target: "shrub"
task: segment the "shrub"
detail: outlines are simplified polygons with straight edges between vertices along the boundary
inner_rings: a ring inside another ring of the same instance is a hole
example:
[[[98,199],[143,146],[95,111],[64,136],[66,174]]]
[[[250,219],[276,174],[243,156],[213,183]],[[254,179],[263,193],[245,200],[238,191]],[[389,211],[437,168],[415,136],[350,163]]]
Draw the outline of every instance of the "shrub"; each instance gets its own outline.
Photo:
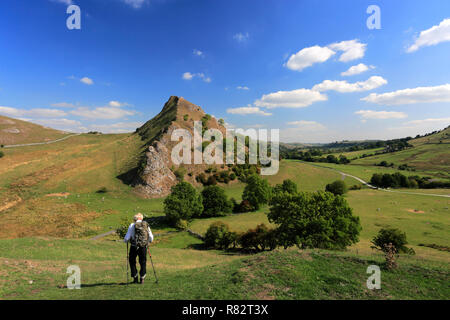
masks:
[[[125,236],[127,232],[130,225],[130,223],[127,218],[122,218],[119,225],[116,229],[116,234],[117,234],[119,238],[123,239]]]
[[[205,234],[204,241],[206,248],[224,249],[228,249],[232,245],[236,238],[236,234],[230,231],[228,225],[220,221],[218,221],[211,224]]]
[[[233,181],[236,179],[236,174],[233,172],[232,171],[229,175],[230,180]]]
[[[187,171],[186,168],[182,167],[179,167],[178,169],[174,171],[174,173],[178,181],[183,181],[184,179],[184,177]]]
[[[372,244],[374,244],[373,248],[380,250],[386,253],[387,247],[385,247],[391,243],[394,247],[396,252],[403,253],[414,254],[414,250],[405,246],[407,243],[406,234],[400,230],[395,228],[382,228],[377,235],[372,239]]]
[[[189,114],[185,114],[183,117],[184,121],[187,121],[189,116],[187,115]]]
[[[180,219],[189,221],[194,217],[200,216],[203,210],[202,197],[192,185],[187,182],[181,182],[171,188],[171,193],[164,201],[164,212],[168,221],[174,226]]]
[[[277,245],[277,241],[276,232],[274,229],[270,229],[264,224],[260,224],[254,229],[250,229],[244,233],[240,235],[238,241],[241,246],[243,250],[249,251],[253,250],[258,251],[263,251],[267,249],[274,250]]]
[[[179,230],[187,230],[188,228],[188,221],[186,220],[181,219],[177,221],[175,225],[175,228]]]
[[[255,210],[258,210],[262,205],[267,203],[270,199],[271,195],[271,188],[267,180],[263,179],[257,174],[252,174],[247,180],[247,184],[244,190],[242,197],[243,200],[247,200]]]
[[[200,174],[196,176],[196,181],[203,184],[204,185],[206,185],[207,181],[207,177],[206,177],[205,173],[200,173]]]
[[[205,187],[202,191],[203,209],[202,216],[206,217],[223,216],[229,213],[231,213],[232,209],[232,202],[228,200],[224,190],[218,186],[214,185]]]
[[[347,187],[344,181],[340,180],[337,180],[330,184],[327,184],[325,190],[334,194],[335,195],[342,195],[346,193],[347,191]]]
[[[277,184],[273,189],[274,192],[287,192],[292,194],[297,193],[297,186],[292,180],[288,179],[285,179],[282,184]]]
[[[240,204],[236,204],[233,208],[233,212],[237,213],[241,213],[250,212],[255,210],[253,206],[252,206],[248,200],[242,200]]]
[[[360,184],[357,184],[353,185],[348,189],[353,190],[360,190],[362,189],[362,185]]]
[[[216,185],[217,183],[216,177],[212,175],[213,176],[209,176],[206,182],[206,184],[207,186]]]
[[[0,151],[0,158],[4,157],[4,152],[2,151]]]
[[[308,193],[302,192],[294,194],[284,193],[275,193],[271,201],[270,211],[268,214],[269,221],[278,224],[277,228],[279,243],[286,248],[295,245],[301,248],[311,248],[342,249],[358,241],[359,234],[361,230],[359,217],[353,215],[353,211],[349,206],[346,200],[341,196],[334,196],[332,193],[319,191],[314,193]]]

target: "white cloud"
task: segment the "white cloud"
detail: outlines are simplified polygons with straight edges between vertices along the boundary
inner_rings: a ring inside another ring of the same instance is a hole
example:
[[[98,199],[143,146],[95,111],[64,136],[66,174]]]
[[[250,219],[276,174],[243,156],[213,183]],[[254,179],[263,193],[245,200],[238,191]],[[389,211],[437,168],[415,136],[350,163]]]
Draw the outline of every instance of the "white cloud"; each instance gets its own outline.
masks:
[[[450,84],[443,85],[431,87],[423,87],[411,88],[380,94],[373,93],[362,99],[361,100],[378,104],[391,105],[401,105],[405,104],[426,103],[450,102]]]
[[[294,127],[310,131],[311,130],[324,130],[325,128],[325,126],[315,121],[298,120],[300,121],[295,121],[287,122],[287,124],[291,126],[296,126]]]
[[[80,107],[76,109],[71,111],[70,113],[77,116],[88,119],[117,119],[122,118],[126,116],[130,116],[135,114],[135,111],[125,110],[120,108],[114,107],[105,106],[103,107],[99,107],[92,109],[85,107]]]
[[[183,72],[182,78],[185,80],[191,80],[194,76],[193,74],[189,72],[185,72],[184,74]]]
[[[92,85],[94,84],[93,80],[87,77],[84,77],[80,79],[81,82],[87,85]]]
[[[74,104],[65,102],[59,102],[61,103],[57,103],[50,105],[54,107],[70,108],[74,108],[75,106]]]
[[[262,110],[258,107],[246,106],[248,107],[232,108],[227,109],[227,113],[232,114],[237,114],[244,115],[253,114],[265,116],[270,116],[273,114],[269,113],[268,113]]]
[[[306,107],[314,103],[314,102],[325,101],[328,99],[326,95],[319,93],[321,92],[301,88],[303,89],[299,89],[290,91],[280,91],[264,95],[260,99],[255,101],[254,105],[260,107],[275,108],[280,107],[295,108],[299,108]]]
[[[315,46],[305,48],[290,56],[290,57],[284,66],[292,70],[301,71],[305,68],[312,66],[313,64],[325,62],[339,51],[343,51],[339,58],[339,61],[346,62],[358,59],[364,57],[365,51],[367,45],[362,43],[357,39],[330,44],[330,45],[323,47],[317,45]]]
[[[429,118],[427,119],[417,120],[413,120],[405,123],[405,125],[414,126],[430,126],[442,125],[446,126],[450,125],[450,118]]]
[[[244,35],[243,33],[238,33],[233,36],[233,39],[237,40],[239,42],[244,42],[249,39],[249,34],[247,31]]]
[[[344,62],[346,62],[358,59],[364,57],[365,52],[367,44],[360,43],[358,39],[353,39],[355,40],[343,41],[338,43],[334,43],[328,46],[333,50],[338,51],[344,51],[341,55],[339,59],[339,61]]]
[[[363,119],[367,120],[368,119],[399,119],[406,118],[407,116],[408,115],[402,112],[379,111],[367,110],[360,110],[356,112],[355,113],[355,114],[360,115]]]
[[[436,45],[440,43],[450,41],[450,17],[441,21],[439,25],[434,26],[429,29],[422,31],[415,41],[415,43],[405,50],[409,53],[416,51],[420,48],[423,47]]]
[[[351,67],[346,71],[341,73],[341,76],[351,76],[359,74],[368,71],[369,69],[373,69],[376,67],[372,66],[368,66],[362,63],[359,64]]]
[[[147,1],[145,0],[123,0],[123,2],[131,6],[136,9],[137,9],[141,8],[144,3]]]
[[[125,106],[129,106],[129,104],[125,102],[113,101],[115,100],[111,101],[107,104],[111,107],[117,108]]]
[[[95,131],[99,131],[105,133],[124,133],[131,132],[135,131],[135,129],[142,126],[144,124],[141,122],[118,122],[120,123],[106,124],[94,124],[89,126],[90,130]]]
[[[10,107],[0,106],[0,114],[3,114],[8,116],[17,117],[45,117],[43,118],[52,117],[62,117],[66,115],[67,115],[67,113],[61,110],[55,109],[51,109],[39,108],[27,110],[23,109],[19,109]]]
[[[50,1],[64,4],[68,6],[72,4],[73,3],[72,0],[52,0]]]
[[[240,90],[248,90],[250,89],[246,86],[237,86],[237,89]]]
[[[348,83],[347,81],[331,80],[326,80],[321,83],[314,86],[312,90],[323,92],[324,91],[328,91],[332,90],[343,93],[354,92],[359,92],[372,90],[381,86],[387,84],[387,80],[379,76],[373,76],[365,81],[361,81],[353,83]]]
[[[285,67],[292,70],[301,71],[305,68],[309,67],[316,63],[322,63],[326,61],[336,53],[332,50],[326,47],[321,47],[316,45],[316,46],[305,48],[299,51],[295,54],[291,55],[287,62],[285,63]]]
[[[210,77],[205,76],[205,74],[203,73],[198,73],[194,74],[189,72],[185,72],[182,76],[183,79],[186,80],[191,80],[195,77],[201,78],[204,82],[210,83],[212,81]]]
[[[204,55],[205,54],[201,51],[196,49],[193,49],[193,54],[197,56],[203,57]]]

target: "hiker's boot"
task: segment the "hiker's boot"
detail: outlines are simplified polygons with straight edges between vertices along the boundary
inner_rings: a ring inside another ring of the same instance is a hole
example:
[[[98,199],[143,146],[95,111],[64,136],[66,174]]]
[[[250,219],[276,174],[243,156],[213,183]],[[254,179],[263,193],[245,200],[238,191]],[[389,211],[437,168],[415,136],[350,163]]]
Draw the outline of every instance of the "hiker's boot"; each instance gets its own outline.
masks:
[[[138,276],[134,277],[133,283],[138,284],[136,283],[140,283],[138,281],[138,277],[136,277]]]

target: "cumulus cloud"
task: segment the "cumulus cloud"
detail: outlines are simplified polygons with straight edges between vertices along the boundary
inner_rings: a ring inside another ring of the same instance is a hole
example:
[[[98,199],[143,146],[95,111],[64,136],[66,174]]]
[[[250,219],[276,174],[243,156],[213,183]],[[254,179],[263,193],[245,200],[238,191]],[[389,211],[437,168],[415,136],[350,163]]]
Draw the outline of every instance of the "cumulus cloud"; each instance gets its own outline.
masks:
[[[300,71],[317,63],[323,63],[338,52],[342,52],[339,58],[339,61],[346,62],[358,59],[364,57],[365,51],[367,45],[361,42],[357,39],[334,43],[323,47],[317,45],[315,46],[305,48],[290,56],[284,66],[292,70]]]
[[[55,109],[38,108],[34,109],[30,109],[28,110],[9,107],[4,106],[0,106],[0,114],[1,114],[13,117],[42,117],[46,118],[55,117],[62,117],[67,115],[67,113],[61,110]]]
[[[246,115],[251,114],[266,116],[270,116],[273,114],[264,111],[262,110],[258,107],[246,106],[248,107],[232,108],[227,109],[227,113],[232,114]]]
[[[346,71],[341,73],[341,76],[351,76],[355,75],[360,74],[369,70],[369,69],[373,69],[376,67],[372,66],[368,66],[362,63],[359,64],[351,67]]]
[[[129,110],[125,110],[117,107],[104,106],[104,107],[91,108],[85,107],[80,107],[70,112],[71,114],[87,119],[119,119],[128,116],[134,115],[137,112]]]
[[[240,90],[248,90],[250,89],[246,86],[237,86],[237,89]]]
[[[339,58],[339,61],[344,62],[346,62],[362,58],[364,56],[367,44],[360,43],[358,39],[353,39],[355,40],[343,41],[338,43],[334,43],[328,46],[333,50],[338,51],[343,51],[343,52]]]
[[[387,80],[379,76],[373,76],[368,79],[369,80],[356,82],[354,83],[350,83],[346,81],[333,80],[326,80],[321,83],[314,86],[312,90],[324,92],[322,91],[329,91],[331,90],[343,93],[355,92],[359,92],[372,90],[381,86],[387,84]]]
[[[450,102],[450,84],[443,85],[430,87],[423,87],[411,88],[380,94],[373,93],[362,99],[361,100],[378,104],[389,105],[402,105],[406,104],[427,103]]]
[[[194,76],[193,74],[189,72],[185,72],[184,74],[183,72],[182,78],[185,80],[191,80]]]
[[[326,47],[321,47],[316,45],[312,47],[302,49],[295,54],[291,55],[287,62],[286,61],[285,66],[289,69],[297,71],[301,71],[305,68],[309,67],[316,63],[322,63],[326,61],[336,53],[332,50]]]
[[[408,115],[402,112],[384,111],[364,110],[360,110],[354,113],[358,115],[359,115],[364,119],[399,119],[406,118],[407,116]]]
[[[239,42],[244,42],[248,40],[249,38],[249,33],[247,32],[245,33],[238,33],[233,36],[233,40],[234,39]]]
[[[327,96],[317,91],[301,88],[303,89],[299,89],[290,91],[280,91],[268,94],[263,95],[260,99],[255,101],[254,105],[258,107],[275,108],[280,107],[295,108],[299,108],[306,107],[316,102],[322,101],[326,101],[328,99]]]
[[[450,41],[450,17],[440,22],[440,24],[432,27],[426,30],[422,31],[419,35],[415,40],[414,44],[407,48],[407,52],[409,53],[417,51],[419,48],[423,47],[436,45],[440,43]]]
[[[87,85],[92,85],[94,84],[93,80],[87,77],[84,77],[80,79],[81,82]]]

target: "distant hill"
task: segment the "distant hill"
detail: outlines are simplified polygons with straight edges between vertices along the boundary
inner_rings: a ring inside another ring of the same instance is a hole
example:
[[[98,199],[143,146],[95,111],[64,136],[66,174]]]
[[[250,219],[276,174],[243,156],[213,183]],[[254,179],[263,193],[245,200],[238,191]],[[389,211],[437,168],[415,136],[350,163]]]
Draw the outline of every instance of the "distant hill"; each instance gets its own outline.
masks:
[[[53,129],[29,122],[2,116],[0,116],[0,145],[9,145],[33,143],[44,142],[59,139],[67,135],[69,133]]]

